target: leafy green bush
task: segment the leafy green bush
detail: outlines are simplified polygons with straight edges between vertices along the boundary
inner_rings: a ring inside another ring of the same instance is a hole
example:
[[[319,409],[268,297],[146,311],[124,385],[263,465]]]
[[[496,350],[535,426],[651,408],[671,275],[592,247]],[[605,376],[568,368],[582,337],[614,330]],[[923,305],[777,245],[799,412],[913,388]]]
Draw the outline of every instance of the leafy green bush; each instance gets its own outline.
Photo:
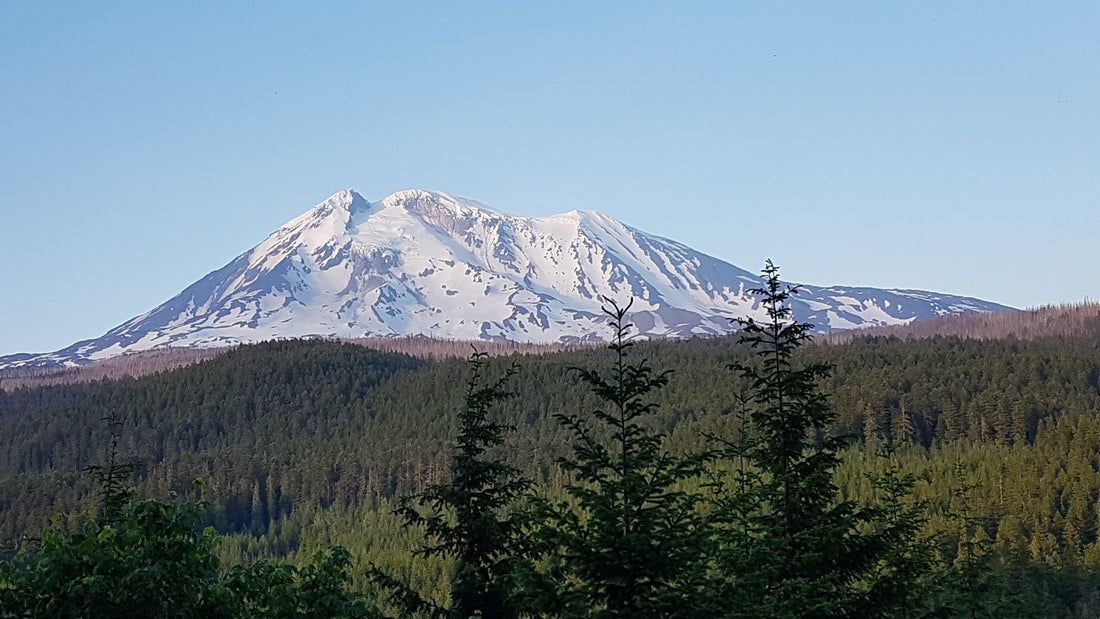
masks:
[[[0,617],[83,617],[87,618],[168,617],[366,617],[375,616],[364,602],[347,592],[349,557],[347,551],[338,547],[317,553],[312,564],[301,568],[281,563],[264,562],[223,572],[214,551],[222,537],[212,528],[203,526],[205,504],[196,501],[170,502],[150,500],[124,502],[108,523],[106,516],[86,523],[80,531],[70,533],[55,525],[45,528],[36,544],[15,556],[10,562],[0,562]]]

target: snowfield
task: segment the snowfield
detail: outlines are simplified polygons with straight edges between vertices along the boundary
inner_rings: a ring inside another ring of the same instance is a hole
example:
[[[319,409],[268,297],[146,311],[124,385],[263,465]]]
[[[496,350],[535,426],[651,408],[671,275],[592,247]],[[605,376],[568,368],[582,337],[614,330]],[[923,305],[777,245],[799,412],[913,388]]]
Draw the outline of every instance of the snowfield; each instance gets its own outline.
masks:
[[[211,347],[281,338],[309,336],[339,338],[416,335],[465,340],[506,340],[537,343],[601,340],[611,335],[600,307],[605,296],[623,303],[634,298],[631,318],[642,336],[654,338],[718,335],[734,331],[733,317],[764,318],[762,309],[748,290],[762,284],[756,275],[671,240],[642,232],[600,213],[576,210],[544,218],[519,217],[446,193],[417,190],[401,191],[372,204],[350,189],[338,193],[276,230],[267,239],[158,307],[115,328],[99,338],[78,343],[55,353],[0,357],[0,367],[74,365],[130,352],[169,347]],[[804,286],[791,303],[796,317],[827,331],[874,325],[894,325],[943,314],[1012,309],[975,299],[920,291]]]

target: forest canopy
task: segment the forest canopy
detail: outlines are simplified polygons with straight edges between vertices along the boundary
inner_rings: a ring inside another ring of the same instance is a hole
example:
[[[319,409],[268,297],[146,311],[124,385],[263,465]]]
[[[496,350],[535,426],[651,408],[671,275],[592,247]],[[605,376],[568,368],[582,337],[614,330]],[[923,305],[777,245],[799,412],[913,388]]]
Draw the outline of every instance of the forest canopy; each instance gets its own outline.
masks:
[[[643,496],[681,514],[678,546],[687,552],[663,583],[733,617],[771,607],[775,616],[799,616],[776,601],[812,594],[835,601],[816,616],[847,616],[905,605],[907,616],[1013,616],[1087,616],[1096,609],[1100,476],[1094,463],[1100,440],[1100,337],[1086,327],[1081,333],[999,339],[864,337],[841,343],[790,346],[791,371],[817,367],[806,386],[826,411],[784,434],[790,441],[788,466],[807,453],[817,467],[782,482],[787,469],[755,446],[768,439],[766,419],[759,419],[761,377],[729,369],[750,367],[759,350],[741,336],[670,342],[627,341],[625,366],[647,369],[638,420],[601,430],[590,415],[627,405],[600,369],[608,364],[608,350],[584,349],[483,358],[481,372],[498,378],[518,368],[502,387],[510,396],[492,404],[491,420],[506,432],[483,453],[529,482],[541,504],[516,495],[497,507],[539,517],[523,524],[531,547],[510,549],[510,573],[527,575],[513,609],[547,608],[563,615],[582,614],[583,600],[603,599],[598,608],[614,608],[611,585],[564,587],[545,578],[550,564],[575,583],[598,582],[569,535],[589,541],[596,532],[577,527],[616,505],[596,508],[574,524],[567,506],[584,506],[602,488],[627,502],[635,485],[622,475],[625,458],[642,466],[658,493]],[[116,417],[118,450],[137,461],[129,514],[156,509],[169,521],[183,513],[200,536],[208,525],[226,536],[216,545],[198,548],[216,559],[222,573],[274,558],[290,582],[318,556],[333,558],[331,543],[348,548],[340,592],[358,591],[384,611],[390,603],[367,572],[374,568],[442,609],[454,593],[454,555],[423,556],[423,530],[396,515],[397,501],[453,484],[469,368],[461,359],[415,357],[329,341],[284,341],[245,346],[207,360],[150,376],[0,391],[0,559],[48,548],[47,525],[54,541],[92,538],[100,502],[87,467],[107,462],[113,429],[102,419]],[[879,560],[821,568],[765,563],[737,554],[758,542],[767,556],[794,555],[829,527],[855,535],[843,543]],[[800,486],[824,528],[798,542],[778,520],[777,497]],[[576,452],[630,426],[640,451]],[[204,480],[204,509],[173,507],[197,478]],[[656,593],[649,608],[687,608],[685,600]],[[754,598],[739,587],[766,592],[771,583],[801,582],[805,585]],[[714,573],[746,573],[751,563],[763,571],[722,584]],[[755,601],[741,610],[721,604],[732,597]],[[808,574],[849,575],[826,585]]]

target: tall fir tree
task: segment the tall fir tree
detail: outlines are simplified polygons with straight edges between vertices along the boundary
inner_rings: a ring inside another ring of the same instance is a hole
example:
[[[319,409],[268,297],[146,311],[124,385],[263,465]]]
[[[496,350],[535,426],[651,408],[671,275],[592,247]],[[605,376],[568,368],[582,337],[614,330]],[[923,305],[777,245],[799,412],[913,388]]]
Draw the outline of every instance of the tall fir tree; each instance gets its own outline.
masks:
[[[902,509],[896,501],[906,487],[893,485],[890,505],[862,508],[849,501],[840,501],[833,477],[843,440],[828,433],[835,415],[817,384],[832,371],[826,363],[809,363],[797,368],[793,356],[811,337],[812,325],[794,320],[788,301],[798,288],[781,283],[778,268],[768,261],[763,271],[765,286],[751,291],[761,297],[767,320],[740,319],[740,342],[754,349],[755,362],[730,365],[750,385],[750,417],[754,440],[750,444],[727,442],[729,456],[746,459],[751,465],[716,503],[716,523],[723,528],[720,558],[724,583],[712,589],[728,617],[861,617],[886,616],[907,602],[907,586],[920,570],[911,568],[924,559],[906,550],[921,521],[915,512]]]
[[[511,509],[531,484],[515,467],[486,453],[503,443],[503,433],[510,428],[492,419],[492,407],[512,396],[503,386],[517,372],[514,365],[496,382],[485,384],[483,373],[487,353],[475,351],[469,358],[470,378],[466,386],[464,407],[459,416],[459,431],[451,481],[430,486],[421,493],[403,498],[398,510],[409,525],[423,527],[429,542],[420,551],[420,556],[445,556],[456,560],[451,582],[451,603],[445,606],[428,603],[418,594],[392,578],[376,571],[372,574],[375,582],[393,593],[404,613],[427,613],[435,616],[465,619],[479,613],[484,616],[505,618],[519,616],[521,610],[514,576],[525,571],[517,563],[522,561],[520,530],[526,520],[521,512]]]
[[[698,508],[699,496],[683,491],[680,485],[701,475],[703,457],[676,457],[663,450],[664,435],[652,430],[656,404],[647,399],[667,384],[670,371],[656,372],[646,361],[628,362],[630,324],[625,320],[630,306],[622,307],[605,298],[615,333],[609,348],[614,354],[614,363],[608,372],[575,368],[578,376],[604,404],[589,416],[559,414],[556,418],[574,434],[573,457],[560,460],[561,467],[575,479],[565,490],[571,499],[548,509],[540,537],[548,543],[557,606],[543,608],[554,615],[594,617],[706,617],[701,588],[707,557],[709,532]]]

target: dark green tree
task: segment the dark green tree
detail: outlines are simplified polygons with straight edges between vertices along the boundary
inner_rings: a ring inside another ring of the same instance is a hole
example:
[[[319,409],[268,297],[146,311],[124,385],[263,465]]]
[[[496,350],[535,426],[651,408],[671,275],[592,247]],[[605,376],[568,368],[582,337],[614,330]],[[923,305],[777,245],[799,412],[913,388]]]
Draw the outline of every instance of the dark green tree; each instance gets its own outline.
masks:
[[[0,571],[0,616],[69,617],[111,617],[226,616],[229,605],[219,586],[218,561],[213,552],[217,537],[212,529],[204,529],[200,510],[195,505],[146,501],[125,503],[108,512],[110,521],[96,520],[89,522],[79,532],[69,532],[55,526],[45,528],[36,548],[23,551]]]
[[[764,270],[765,287],[750,291],[760,296],[767,318],[760,322],[752,318],[737,320],[741,327],[740,342],[753,348],[757,362],[731,365],[749,385],[752,443],[727,443],[731,455],[749,461],[753,474],[740,477],[749,485],[731,485],[729,494],[718,497],[716,522],[724,528],[721,561],[726,585],[714,588],[727,615],[749,617],[866,617],[887,615],[906,604],[915,571],[909,561],[924,561],[907,551],[907,541],[915,535],[921,519],[897,505],[861,508],[851,501],[840,501],[833,477],[844,442],[828,432],[835,415],[816,383],[829,375],[830,367],[822,362],[795,366],[793,354],[810,340],[812,325],[794,320],[788,301],[798,288],[781,284],[778,268],[768,261]],[[904,492],[906,480],[894,480],[888,488],[893,497]]]
[[[381,613],[358,596],[349,593],[351,560],[349,552],[342,547],[336,546],[317,551],[308,565],[298,567],[279,561],[269,560],[235,568],[221,579],[230,598],[232,617],[269,617],[311,619],[344,618],[349,619],[381,619]]]
[[[698,508],[699,495],[685,492],[681,485],[701,475],[704,457],[676,457],[663,450],[664,435],[654,430],[656,404],[648,399],[668,382],[670,371],[656,372],[646,361],[628,362],[630,324],[625,320],[630,304],[623,308],[605,298],[615,334],[609,348],[614,354],[614,363],[608,372],[576,368],[577,374],[604,405],[587,416],[558,414],[557,418],[574,436],[573,456],[559,463],[576,480],[565,488],[571,500],[548,508],[540,537],[552,552],[552,569],[548,572],[554,591],[553,613],[569,616],[612,617],[694,617],[706,615],[700,590],[707,556],[708,530]]]
[[[451,580],[451,603],[447,608],[431,604],[396,580],[376,571],[372,574],[375,582],[392,593],[404,612],[428,612],[437,616],[465,619],[478,612],[487,617],[516,617],[521,612],[514,577],[523,570],[520,531],[525,522],[524,515],[515,508],[518,498],[528,490],[530,483],[516,468],[489,454],[490,450],[503,444],[503,433],[511,428],[492,419],[492,407],[512,396],[503,386],[517,372],[514,364],[495,382],[485,385],[483,373],[487,353],[475,351],[469,358],[470,378],[466,386],[465,405],[459,416],[459,431],[451,481],[430,486],[424,492],[403,498],[399,510],[409,525],[423,527],[429,542],[418,553],[422,556],[446,556],[456,560]]]
[[[108,463],[104,465],[90,465],[85,468],[85,472],[91,474],[96,482],[101,503],[98,521],[102,524],[116,524],[122,521],[123,510],[131,496],[129,484],[138,468],[138,462],[134,460],[123,463],[120,459],[119,443],[123,422],[115,411],[101,420],[109,425],[111,438],[108,455]]]
[[[0,562],[0,617],[76,617],[101,618],[198,617],[294,617],[309,618],[334,617],[361,618],[378,616],[374,610],[348,591],[348,551],[338,547],[317,553],[312,564],[303,568],[275,562],[264,562],[223,573],[214,549],[222,539],[213,528],[202,525],[206,504],[194,501],[168,502],[148,500],[123,502],[108,522],[102,519],[90,521],[79,532],[68,532],[58,527],[46,527],[36,547],[22,551],[11,562]]]
[[[96,478],[102,503],[99,516],[85,524],[80,531],[71,532],[60,526],[61,515],[54,516],[54,523],[10,561],[0,561],[0,617],[81,617],[92,618],[217,617],[374,618],[379,614],[357,596],[348,592],[350,555],[340,546],[318,552],[311,565],[301,568],[275,562],[266,562],[222,572],[215,549],[223,539],[213,528],[203,524],[210,505],[201,500],[202,481],[191,484],[195,498],[183,501],[134,500],[129,483],[135,465],[120,463],[117,436],[121,422],[116,414],[103,419],[111,424],[112,439],[108,465],[85,468]]]

